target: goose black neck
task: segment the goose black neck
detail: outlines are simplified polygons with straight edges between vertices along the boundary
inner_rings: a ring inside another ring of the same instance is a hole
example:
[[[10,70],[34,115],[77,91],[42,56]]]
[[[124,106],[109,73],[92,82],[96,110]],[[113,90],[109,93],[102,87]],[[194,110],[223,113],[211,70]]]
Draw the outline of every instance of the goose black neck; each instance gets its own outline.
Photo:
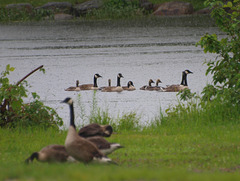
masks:
[[[76,128],[74,121],[74,111],[73,104],[71,104],[69,105],[70,109],[70,126],[74,126],[72,127]]]
[[[34,159],[34,158],[38,160],[39,156],[39,153],[38,152],[34,152],[30,157],[30,160],[33,161]]]
[[[185,81],[186,77],[185,79],[186,75],[186,74],[183,70],[182,74],[182,78],[181,85],[185,85]]]
[[[152,82],[149,81],[149,86],[151,87]]]
[[[187,74],[185,74],[185,82],[184,86],[188,86],[187,81]]]
[[[120,77],[118,75],[117,80],[117,86],[121,86],[120,83]]]
[[[94,75],[94,87],[97,87],[97,79]]]

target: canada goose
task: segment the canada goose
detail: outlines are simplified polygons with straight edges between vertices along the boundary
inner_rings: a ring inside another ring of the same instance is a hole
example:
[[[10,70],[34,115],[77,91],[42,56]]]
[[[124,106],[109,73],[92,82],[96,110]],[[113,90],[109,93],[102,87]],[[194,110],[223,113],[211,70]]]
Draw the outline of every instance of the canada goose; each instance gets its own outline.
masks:
[[[80,91],[79,82],[79,80],[76,80],[76,87],[70,87],[66,89],[64,90],[66,91]]]
[[[112,126],[108,125],[100,125],[96,123],[92,123],[90,124],[89,124],[81,128],[78,133],[79,136],[87,138],[86,137],[98,136],[109,137],[110,137],[113,131]]]
[[[123,88],[121,87],[120,80],[122,78],[124,78],[120,72],[117,76],[117,86],[112,86],[103,88],[101,91],[104,92],[119,92],[123,91]]]
[[[95,144],[101,152],[105,155],[107,155],[120,148],[123,148],[123,146],[122,146],[118,143],[109,143],[107,140],[100,136],[93,136],[95,137],[91,137],[85,138]]]
[[[80,90],[98,90],[97,79],[101,77],[103,77],[97,73],[97,74],[94,75],[93,83],[94,82],[93,84],[83,84],[79,86],[80,88]]]
[[[137,89],[135,88],[132,81],[130,81],[127,83],[127,86],[125,86],[122,87],[123,89],[124,90],[132,91]]]
[[[187,88],[188,90],[187,78],[187,74],[192,74],[194,73],[189,70],[186,70],[182,72],[182,80],[180,86],[179,84],[175,85],[171,85],[166,87],[167,88],[163,88],[163,91],[166,92],[177,92],[179,91]]]
[[[73,157],[69,156],[69,155],[66,150],[64,146],[62,145],[49,145],[43,148],[38,152],[36,152],[32,153],[30,157],[25,160],[25,163],[28,163],[33,162],[34,159],[37,159],[38,161],[45,162],[68,162],[66,161],[72,162],[76,161]]]
[[[86,163],[90,163],[88,162],[95,161],[101,163],[115,163],[109,158],[105,157],[93,143],[82,137],[78,135],[76,131],[76,127],[74,121],[74,113],[73,100],[69,97],[62,101],[62,103],[66,103],[69,105],[70,109],[70,124],[67,136],[65,140],[65,147],[68,154],[77,160]]]
[[[140,88],[140,90],[151,90],[152,89],[152,85],[150,84],[155,83],[151,78],[149,81],[148,87],[147,85],[146,85]]]
[[[111,87],[111,79],[108,79],[108,87]],[[100,87],[99,90],[101,90],[107,87],[107,86],[103,87]]]
[[[157,79],[156,81],[156,85],[157,86],[153,87],[152,86],[152,90],[160,91],[163,91],[163,87],[159,86],[160,85],[158,84],[163,82],[159,79]],[[151,88],[150,88],[150,89],[151,89]]]

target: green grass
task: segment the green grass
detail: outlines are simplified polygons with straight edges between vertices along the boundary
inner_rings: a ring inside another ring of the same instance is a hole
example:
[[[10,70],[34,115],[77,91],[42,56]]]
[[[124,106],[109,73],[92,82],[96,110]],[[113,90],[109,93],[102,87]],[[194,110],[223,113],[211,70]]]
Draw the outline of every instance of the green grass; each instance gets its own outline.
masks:
[[[64,144],[67,130],[58,131],[53,129],[28,128],[8,129],[0,129],[0,180],[6,180],[10,179],[19,180],[94,180],[98,181],[125,180],[227,180],[240,180],[240,156],[239,158],[240,146],[239,138],[240,132],[239,107],[227,105],[221,101],[214,101],[210,102],[203,108],[196,107],[193,100],[187,105],[180,104],[170,110],[167,117],[162,115],[151,124],[144,127],[133,123],[138,120],[136,115],[132,113],[127,114],[116,120],[115,134],[106,139],[111,142],[116,142],[126,147],[112,153],[109,157],[119,164],[120,166],[92,164],[85,165],[81,163],[59,163],[52,164],[37,162],[36,160],[31,164],[25,165],[23,161],[33,153],[50,144]],[[97,120],[101,120],[99,112],[95,112]],[[97,102],[94,108],[97,109]]]
[[[0,180],[10,179],[25,180],[65,180],[69,178],[73,180],[154,180],[158,179],[181,180],[198,180],[207,179],[209,180],[216,179],[220,180],[231,179],[235,180],[240,179],[239,170],[240,172],[240,156],[239,158],[240,146],[239,138],[240,132],[240,123],[226,123],[225,125],[219,124],[212,125],[184,126],[175,127],[169,126],[162,126],[158,128],[149,128],[142,131],[121,131],[107,139],[111,142],[118,142],[126,147],[116,151],[109,156],[111,158],[119,164],[119,166],[90,164],[86,165],[80,163],[48,164],[35,161],[29,165],[25,165],[24,161],[32,152],[40,150],[43,147],[50,144],[64,144],[67,131],[63,131],[36,129],[18,130],[0,129]]]

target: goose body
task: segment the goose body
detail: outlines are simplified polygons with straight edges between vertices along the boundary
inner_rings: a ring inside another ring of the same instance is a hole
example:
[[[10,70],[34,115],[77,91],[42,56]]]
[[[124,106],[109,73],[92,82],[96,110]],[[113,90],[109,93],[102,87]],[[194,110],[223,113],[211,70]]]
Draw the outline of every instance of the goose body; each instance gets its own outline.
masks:
[[[163,91],[166,92],[176,92],[186,89],[188,89],[187,79],[187,75],[189,74],[193,74],[194,73],[189,70],[186,70],[182,72],[182,79],[181,84],[176,84],[170,85],[165,88],[163,88]]]
[[[149,81],[149,84],[141,87],[140,90],[153,90],[152,82],[153,84],[154,82],[151,78]]]
[[[137,89],[135,88],[132,81],[129,81],[127,85],[128,86],[123,86],[123,88],[122,86],[123,90],[132,91]]]
[[[122,92],[123,90],[122,86],[121,88],[120,79],[123,78],[124,78],[120,72],[117,76],[117,86],[112,86],[106,87],[101,90],[103,92]]]
[[[78,133],[79,136],[87,138],[86,137],[98,136],[109,137],[110,137],[113,131],[112,126],[108,125],[100,125],[96,123],[92,123],[90,124],[89,124],[81,128]]]
[[[93,143],[82,137],[78,135],[78,133],[76,131],[76,127],[74,121],[74,114],[73,101],[71,98],[67,98],[61,102],[69,104],[70,110],[70,124],[66,139],[65,140],[65,146],[67,153],[75,159],[82,162],[87,163],[91,162],[92,161],[96,161],[100,163],[113,163],[111,159],[104,156],[98,148]]]
[[[66,89],[64,90],[67,91],[80,91],[79,82],[79,80],[77,80],[76,83],[76,87],[69,87]]]
[[[85,138],[96,145],[101,152],[105,155],[107,155],[120,148],[123,148],[123,146],[122,146],[118,143],[111,143],[107,141],[107,140],[100,136],[93,136],[95,137],[91,137]]]
[[[103,76],[99,75],[100,74],[95,74],[93,80],[93,84],[83,84],[79,86],[80,88],[80,90],[98,90],[99,89],[97,83],[97,79]]]
[[[48,145],[40,150],[40,151],[32,153],[30,157],[25,160],[26,164],[27,163],[33,162],[34,159],[36,159],[41,162],[72,162],[76,161],[73,157],[69,156],[69,155],[66,150],[64,146],[62,145]]]

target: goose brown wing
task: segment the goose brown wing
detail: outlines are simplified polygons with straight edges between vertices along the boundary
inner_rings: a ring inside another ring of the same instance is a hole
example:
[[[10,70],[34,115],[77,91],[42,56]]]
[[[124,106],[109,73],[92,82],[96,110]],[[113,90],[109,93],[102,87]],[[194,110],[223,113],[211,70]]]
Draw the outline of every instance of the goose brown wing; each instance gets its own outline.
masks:
[[[93,136],[95,137],[90,137],[86,139],[93,143],[99,148],[97,149],[106,149],[110,148],[111,144],[106,140],[102,137],[98,136]]]
[[[101,126],[99,124],[93,123],[91,124],[90,124],[86,126],[85,126],[79,130],[79,133],[78,131],[79,136],[85,137],[89,137],[93,136],[102,135],[102,131],[103,133]]]

